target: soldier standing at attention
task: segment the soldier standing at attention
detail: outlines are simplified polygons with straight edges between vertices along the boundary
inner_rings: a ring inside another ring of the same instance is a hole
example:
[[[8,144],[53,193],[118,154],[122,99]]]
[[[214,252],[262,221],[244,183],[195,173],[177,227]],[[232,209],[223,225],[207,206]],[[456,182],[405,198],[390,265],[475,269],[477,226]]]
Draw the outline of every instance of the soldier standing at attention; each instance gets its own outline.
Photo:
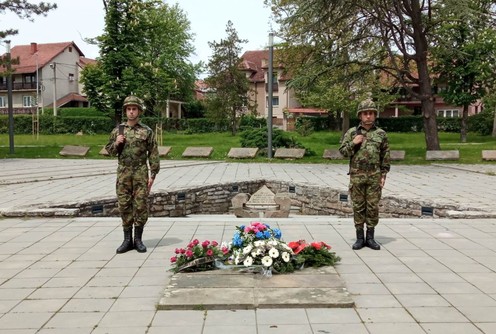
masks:
[[[378,251],[380,246],[374,239],[375,228],[379,220],[379,203],[384,185],[386,180],[386,176],[390,169],[390,150],[387,135],[385,131],[375,126],[375,121],[378,113],[378,109],[372,100],[368,99],[359,104],[357,113],[360,123],[357,127],[350,128],[345,135],[339,150],[343,156],[350,158],[350,183],[349,190],[352,202],[357,241],[353,244],[352,249],[357,250],[365,246]],[[367,228],[365,237],[364,233],[364,224]]]
[[[157,144],[154,133],[150,128],[139,121],[140,115],[143,111],[143,101],[135,96],[129,96],[124,100],[123,108],[128,120],[116,127],[111,133],[106,149],[110,155],[118,155],[118,161],[116,190],[124,235],[124,241],[116,251],[117,254],[124,253],[135,248],[140,253],[146,252],[146,247],[142,241],[143,230],[148,218],[148,197],[155,178],[160,169],[160,162]],[[135,231],[134,240],[132,236],[133,226]]]

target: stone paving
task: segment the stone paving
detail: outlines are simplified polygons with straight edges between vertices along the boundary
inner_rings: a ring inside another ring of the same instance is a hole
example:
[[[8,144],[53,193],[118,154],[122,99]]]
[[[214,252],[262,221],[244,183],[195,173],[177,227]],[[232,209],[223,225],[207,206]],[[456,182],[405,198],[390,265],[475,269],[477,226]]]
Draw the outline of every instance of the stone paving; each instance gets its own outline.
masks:
[[[176,247],[183,247],[191,238],[229,240],[236,225],[251,221],[228,215],[206,216],[199,215],[180,218],[151,218],[143,236],[148,253],[129,252],[117,256],[115,249],[123,239],[119,219],[114,217],[68,218],[4,218],[0,220],[0,333],[169,333],[258,333],[312,333],[369,334],[496,333],[496,218],[443,219],[428,217],[416,219],[381,219],[375,237],[382,246],[380,251],[365,249],[354,251],[349,247],[355,239],[351,219],[325,216],[297,216],[265,220],[283,231],[285,240],[305,239],[327,241],[343,260],[335,268],[355,302],[354,308],[260,308],[253,310],[208,310],[164,311],[156,308],[171,277],[169,259]],[[2,169],[0,211],[27,210],[55,204],[114,196],[115,161],[68,160],[0,160]],[[492,213],[495,194],[495,164],[469,166],[436,164],[427,166],[393,166],[384,195],[419,199],[427,203],[444,202],[455,203],[458,210]],[[156,190],[245,178],[281,178],[347,189],[346,165],[242,164],[192,161],[164,161]]]

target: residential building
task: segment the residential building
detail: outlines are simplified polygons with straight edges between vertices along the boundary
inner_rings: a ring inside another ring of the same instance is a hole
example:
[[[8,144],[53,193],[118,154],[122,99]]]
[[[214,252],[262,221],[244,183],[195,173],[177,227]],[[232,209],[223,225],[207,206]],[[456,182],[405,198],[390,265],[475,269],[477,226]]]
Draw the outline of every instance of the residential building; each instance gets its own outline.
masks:
[[[54,102],[57,107],[86,107],[90,104],[82,92],[82,87],[79,82],[81,70],[88,64],[96,61],[84,57],[83,53],[74,42],[62,42],[60,43],[49,43],[43,44],[33,43],[26,45],[15,46],[11,49],[12,69],[13,110],[15,114],[31,114],[36,112],[37,108],[53,108]],[[3,74],[0,78],[0,113],[7,114],[7,77]]]

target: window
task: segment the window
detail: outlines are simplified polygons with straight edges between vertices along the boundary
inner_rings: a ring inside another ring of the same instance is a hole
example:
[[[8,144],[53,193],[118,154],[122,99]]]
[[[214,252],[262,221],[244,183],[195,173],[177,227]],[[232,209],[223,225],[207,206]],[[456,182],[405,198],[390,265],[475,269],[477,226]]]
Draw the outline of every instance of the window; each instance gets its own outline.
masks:
[[[460,114],[459,115],[459,110],[455,109],[448,109],[446,110],[439,110],[437,111],[437,115],[438,117],[453,118],[458,118]]]
[[[72,82],[74,81],[74,74],[73,73],[69,73],[68,76],[69,81]]]
[[[279,97],[277,96],[273,96],[272,99],[272,105],[274,106],[278,106],[279,104]],[[266,107],[268,107],[268,95],[266,98]]]
[[[0,107],[6,107],[6,101],[7,101],[6,97],[2,96],[0,96]]]
[[[23,107],[30,107],[34,105],[35,105],[33,96],[23,96]]]

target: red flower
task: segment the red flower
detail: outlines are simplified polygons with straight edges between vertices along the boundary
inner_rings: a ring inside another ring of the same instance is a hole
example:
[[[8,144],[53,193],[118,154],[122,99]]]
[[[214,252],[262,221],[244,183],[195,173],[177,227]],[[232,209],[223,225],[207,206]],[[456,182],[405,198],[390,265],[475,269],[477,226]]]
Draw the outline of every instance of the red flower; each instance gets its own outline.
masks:
[[[228,254],[229,252],[229,248],[224,246],[221,250],[224,255]]]
[[[173,263],[175,263],[177,261],[177,257],[175,256],[174,256],[170,258],[170,262]]]
[[[212,249],[208,249],[206,252],[207,257],[208,256],[212,256],[213,254],[213,250]]]
[[[212,241],[211,244],[213,247],[217,247],[218,246],[218,242],[214,241]]]
[[[206,241],[202,242],[202,246],[203,248],[207,248],[210,243],[208,240],[204,240]]]
[[[322,247],[322,243],[318,242],[312,242],[311,245],[313,247],[317,250],[320,250]]]
[[[300,246],[300,243],[299,242],[291,241],[293,242],[289,242],[288,245],[292,250],[294,250]]]
[[[195,244],[195,246],[199,244],[199,240],[198,239],[194,239],[192,242],[194,246]]]
[[[186,257],[190,258],[193,257],[193,252],[191,250],[187,250],[185,253]]]

